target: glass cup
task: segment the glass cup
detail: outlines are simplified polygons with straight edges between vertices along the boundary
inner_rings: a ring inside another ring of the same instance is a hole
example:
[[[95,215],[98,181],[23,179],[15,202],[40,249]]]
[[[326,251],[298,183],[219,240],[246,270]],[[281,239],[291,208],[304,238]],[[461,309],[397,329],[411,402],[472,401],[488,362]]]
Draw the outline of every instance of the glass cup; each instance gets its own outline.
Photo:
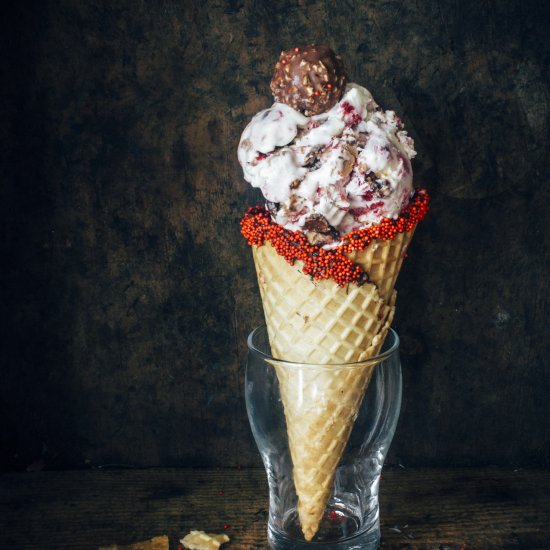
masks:
[[[365,361],[340,365],[314,365],[289,362],[271,357],[266,327],[262,325],[249,334],[245,388],[246,406],[253,434],[266,470],[269,487],[268,541],[273,550],[327,549],[342,550],[378,548],[380,540],[380,529],[378,495],[381,470],[394,433],[400,411],[402,386],[399,353],[399,338],[396,332],[390,329],[380,354]],[[338,384],[345,380],[342,388],[355,386],[361,389],[350,414],[349,430],[342,439],[342,450],[336,468],[326,505],[315,536],[308,542],[303,535],[298,512],[298,498],[294,482],[292,453],[302,442],[293,427],[292,446],[289,441],[285,411],[291,416],[295,403],[312,401],[323,404],[331,399],[322,393],[335,392],[326,384],[327,372]],[[364,380],[364,384],[353,382],[348,384],[347,380]]]

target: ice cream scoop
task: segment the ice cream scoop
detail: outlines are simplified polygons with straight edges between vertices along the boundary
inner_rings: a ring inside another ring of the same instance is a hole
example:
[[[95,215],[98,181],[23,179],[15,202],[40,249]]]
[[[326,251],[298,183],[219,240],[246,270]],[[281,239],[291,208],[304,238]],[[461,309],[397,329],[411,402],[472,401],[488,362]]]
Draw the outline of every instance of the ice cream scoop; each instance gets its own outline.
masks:
[[[404,130],[402,120],[392,111],[383,111],[366,88],[350,82],[345,88],[343,95],[329,110],[308,117],[295,108],[298,104],[290,93],[282,98],[282,87],[276,88],[275,99],[286,103],[277,102],[254,116],[242,134],[238,150],[238,157],[247,181],[262,191],[273,220],[287,229],[302,231],[311,243],[330,248],[341,244],[342,236],[354,230],[378,223],[385,218],[396,219],[402,209],[406,207],[413,193],[411,160],[416,154],[413,141]],[[325,96],[314,96],[325,106]]]

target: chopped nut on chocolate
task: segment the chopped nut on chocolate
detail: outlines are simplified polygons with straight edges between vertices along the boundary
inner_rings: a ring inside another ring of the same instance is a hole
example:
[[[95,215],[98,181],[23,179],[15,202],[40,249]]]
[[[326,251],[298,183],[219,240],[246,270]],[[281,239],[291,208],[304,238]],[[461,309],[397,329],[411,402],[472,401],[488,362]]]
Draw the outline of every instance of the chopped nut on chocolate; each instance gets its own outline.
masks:
[[[319,114],[327,111],[339,101],[344,91],[346,80],[342,59],[328,47],[321,45],[306,45],[282,52],[275,68],[275,72],[271,82],[271,88],[276,102],[286,104],[308,116]]]

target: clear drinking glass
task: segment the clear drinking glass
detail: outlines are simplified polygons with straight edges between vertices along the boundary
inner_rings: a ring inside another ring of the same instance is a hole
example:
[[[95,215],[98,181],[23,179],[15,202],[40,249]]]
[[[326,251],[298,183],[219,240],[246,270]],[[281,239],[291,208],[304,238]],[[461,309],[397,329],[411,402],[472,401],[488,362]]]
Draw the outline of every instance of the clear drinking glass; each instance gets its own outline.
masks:
[[[270,546],[273,550],[328,549],[341,550],[378,548],[380,539],[378,494],[381,470],[394,433],[400,411],[402,386],[398,334],[390,328],[381,353],[366,361],[341,365],[315,365],[287,362],[271,356],[266,326],[255,328],[249,335],[245,390],[246,403],[250,424],[267,473],[269,488],[269,505],[268,538]],[[313,387],[316,373],[328,368],[339,376],[352,376],[364,369],[372,373],[364,398],[358,397],[359,408],[349,439],[337,466],[331,492],[317,533],[309,543],[304,539],[297,511],[298,500],[293,478],[293,468],[283,404],[281,399],[279,377],[291,372],[293,381],[305,381],[294,385],[293,398],[300,400],[303,393],[306,400],[314,397],[323,403],[322,387]]]

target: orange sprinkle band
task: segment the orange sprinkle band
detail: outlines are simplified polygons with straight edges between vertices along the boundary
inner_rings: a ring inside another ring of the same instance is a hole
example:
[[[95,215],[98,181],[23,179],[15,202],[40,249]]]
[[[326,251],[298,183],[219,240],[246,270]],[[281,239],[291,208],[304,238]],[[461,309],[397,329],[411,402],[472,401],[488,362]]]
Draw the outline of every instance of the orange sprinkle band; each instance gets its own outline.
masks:
[[[341,288],[350,283],[361,285],[368,281],[368,274],[358,265],[348,258],[345,254],[366,249],[374,239],[391,240],[399,233],[411,231],[417,223],[423,220],[429,208],[429,196],[426,190],[417,188],[410,202],[400,213],[397,219],[383,218],[380,223],[357,230],[353,230],[342,238],[343,242],[339,247],[327,251],[319,246],[310,244],[305,235],[299,231],[291,231],[274,222],[266,208],[259,206],[250,208],[241,221],[241,232],[251,246],[262,246],[266,240],[270,242],[280,256],[284,257],[289,264],[293,265],[298,260],[303,262],[302,272],[316,280],[333,279]]]

